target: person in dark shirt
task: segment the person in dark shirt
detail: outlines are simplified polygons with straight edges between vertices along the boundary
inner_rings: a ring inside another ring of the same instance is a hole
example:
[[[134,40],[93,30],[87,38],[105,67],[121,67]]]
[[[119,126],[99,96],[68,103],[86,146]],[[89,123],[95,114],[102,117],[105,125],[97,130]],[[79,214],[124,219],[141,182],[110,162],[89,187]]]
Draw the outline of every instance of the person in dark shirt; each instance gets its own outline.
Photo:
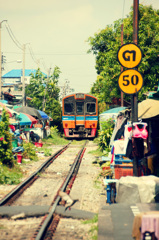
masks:
[[[39,142],[40,138],[37,134],[32,131],[30,133],[30,137],[32,142]]]

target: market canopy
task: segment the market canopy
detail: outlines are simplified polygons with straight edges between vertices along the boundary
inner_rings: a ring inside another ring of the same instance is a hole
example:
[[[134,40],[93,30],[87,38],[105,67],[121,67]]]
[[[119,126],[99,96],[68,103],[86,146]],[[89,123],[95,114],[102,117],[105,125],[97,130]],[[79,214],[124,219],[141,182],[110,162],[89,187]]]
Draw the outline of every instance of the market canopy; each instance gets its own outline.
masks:
[[[20,113],[18,117],[18,120],[21,126],[28,125],[32,126],[32,125],[37,123],[37,120],[35,118],[28,114]]]
[[[21,107],[15,109],[17,112],[24,113],[28,114],[34,117],[35,118],[39,118],[37,119],[42,120],[42,118],[38,110],[37,109],[25,106]]]
[[[147,99],[138,104],[138,118],[145,119],[151,118],[156,116],[159,115],[159,100],[149,99]]]
[[[44,112],[40,110],[37,111],[40,113],[40,114],[43,120],[45,120],[49,119],[49,116]]]
[[[125,107],[115,107],[117,108],[113,108],[108,110],[104,112],[99,115],[100,121],[105,121],[109,119],[110,118],[115,119],[117,117],[118,113],[127,108]]]
[[[16,109],[22,107],[22,105],[18,106],[20,105],[15,105],[14,104],[13,109]]]

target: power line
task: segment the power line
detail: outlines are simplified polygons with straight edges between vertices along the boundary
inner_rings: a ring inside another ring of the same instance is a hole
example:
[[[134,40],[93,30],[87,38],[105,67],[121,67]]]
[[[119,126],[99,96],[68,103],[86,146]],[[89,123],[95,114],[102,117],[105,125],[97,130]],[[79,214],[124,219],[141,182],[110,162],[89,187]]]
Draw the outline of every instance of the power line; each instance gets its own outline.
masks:
[[[39,53],[35,55],[46,56],[84,56],[89,54],[86,53]],[[17,39],[13,33],[12,29],[11,28],[8,23],[5,25],[8,33],[10,37],[15,44],[19,49],[23,50],[23,46]],[[38,65],[40,64],[40,60],[36,58],[34,53],[30,44],[29,45],[29,53],[34,62]],[[16,52],[4,52],[7,53],[20,54],[22,53]],[[42,64],[45,70],[46,70],[46,66],[43,60]],[[25,54],[27,54],[26,52]]]
[[[5,26],[8,33],[10,37],[14,43],[19,49],[23,51],[23,46],[17,39],[13,33],[12,29],[11,28],[8,23],[7,21],[7,24]],[[40,60],[36,59],[35,55],[30,44],[29,45],[29,51],[30,55],[33,60],[37,65],[40,64]],[[17,52],[19,53],[15,52],[5,52],[7,53],[20,54],[22,53]],[[44,66],[44,60],[43,62],[43,66]],[[44,67],[45,69],[46,67],[46,66]]]
[[[37,55],[51,55],[49,56],[54,55],[58,55],[65,56],[63,55],[69,56],[67,55],[74,56],[87,55],[89,54],[85,53],[37,53]]]
[[[36,55],[43,55],[48,56],[49,55],[50,56],[57,55],[66,56],[64,55],[69,56],[83,56],[87,55],[88,57],[88,54],[86,53],[36,53]],[[19,52],[4,52],[7,53],[19,54]]]
[[[19,41],[18,41],[13,33],[13,32],[10,27],[8,23],[8,21],[6,25],[5,25],[8,33],[12,40],[16,45],[18,48],[22,50],[22,43],[21,45]]]
[[[46,65],[44,61],[42,61],[42,64],[45,70],[46,72],[47,70]]]
[[[30,54],[33,60],[36,64],[38,64],[38,60],[36,59],[32,49],[31,44],[29,44],[29,48]]]

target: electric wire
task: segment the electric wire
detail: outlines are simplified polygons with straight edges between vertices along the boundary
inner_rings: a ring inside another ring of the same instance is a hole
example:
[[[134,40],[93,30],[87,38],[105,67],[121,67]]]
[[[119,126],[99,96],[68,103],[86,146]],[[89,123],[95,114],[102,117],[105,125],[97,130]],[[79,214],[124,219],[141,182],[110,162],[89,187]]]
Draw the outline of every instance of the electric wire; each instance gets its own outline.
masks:
[[[31,44],[29,44],[29,50],[31,57],[36,64],[38,64],[38,60],[36,59],[32,49]]]
[[[23,50],[22,44],[19,42],[13,33],[13,32],[11,28],[8,23],[7,21],[7,24],[5,26],[10,37],[15,44],[19,49]],[[38,65],[38,60],[36,59],[30,44],[29,45],[29,49],[30,55],[34,62]]]
[[[36,58],[31,46],[31,44],[29,44],[29,51],[32,58],[35,63],[37,64],[38,68],[40,67],[41,63],[40,59],[38,59]],[[47,70],[44,60],[42,62],[43,68],[44,66],[45,71],[47,71]]]
[[[47,70],[46,65],[43,59],[42,64],[44,68],[46,72]]]
[[[88,56],[88,54],[86,53],[38,53],[35,55],[49,56],[58,56],[56,55],[63,56]],[[8,53],[19,54],[19,52],[5,52]]]
[[[14,43],[19,49],[23,50],[23,45],[18,41],[13,32],[10,26],[7,21],[7,23],[5,25],[7,31],[10,37]],[[86,55],[86,53],[39,53],[35,55],[43,55],[47,56],[49,55],[56,56],[54,55],[63,56],[77,56],[77,55],[79,56]],[[40,60],[39,60],[36,58],[32,48],[30,44],[29,45],[29,53],[33,61],[38,65],[40,65]],[[42,64],[43,66],[46,71],[47,71],[47,69],[44,61],[43,59]],[[7,52],[10,53],[12,52]],[[27,54],[26,52],[25,54]]]
[[[5,25],[8,33],[12,40],[16,45],[18,48],[22,50],[22,43],[21,45],[19,41],[18,41],[13,33],[13,32],[10,27],[8,23],[8,21]]]

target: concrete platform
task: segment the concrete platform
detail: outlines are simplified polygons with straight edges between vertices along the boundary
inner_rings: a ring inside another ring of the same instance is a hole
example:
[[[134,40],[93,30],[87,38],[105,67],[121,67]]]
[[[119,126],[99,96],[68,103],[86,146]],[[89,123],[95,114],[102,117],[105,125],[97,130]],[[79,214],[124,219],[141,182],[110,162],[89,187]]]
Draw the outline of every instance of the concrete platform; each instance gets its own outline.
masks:
[[[12,217],[19,218],[36,217],[43,216],[48,213],[49,213],[49,210],[50,206],[42,206],[34,205],[32,206],[1,206],[0,209],[0,217],[5,217],[10,218]],[[95,215],[96,214],[88,211],[79,210],[74,208],[73,208],[65,210],[65,207],[63,206],[57,206],[55,212],[60,215],[64,217],[68,217],[76,219],[92,219]]]
[[[135,215],[136,215],[142,212],[153,211],[159,211],[159,203],[142,204],[140,203],[132,205],[128,204],[118,204],[118,203],[107,205],[105,199],[103,199],[105,198],[101,199],[101,207],[99,211],[98,222],[98,240],[133,240],[132,235],[132,230],[133,222]]]

